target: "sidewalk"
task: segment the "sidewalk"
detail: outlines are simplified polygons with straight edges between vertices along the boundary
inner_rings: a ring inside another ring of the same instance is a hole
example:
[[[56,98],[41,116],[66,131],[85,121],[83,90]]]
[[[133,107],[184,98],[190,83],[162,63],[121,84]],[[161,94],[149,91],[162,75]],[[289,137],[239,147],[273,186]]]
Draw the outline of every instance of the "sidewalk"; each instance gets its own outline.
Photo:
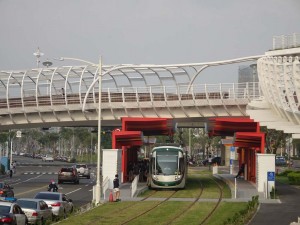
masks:
[[[240,178],[236,179],[236,187],[237,185],[236,192],[236,198],[235,195],[235,175],[229,174],[215,174],[214,176],[224,181],[228,185],[231,190],[232,197],[232,201],[248,201],[252,199],[252,196],[259,196],[259,202],[264,203],[281,203],[279,199],[266,199],[263,193],[258,192],[254,183],[247,181],[242,178]]]
[[[230,174],[230,167],[228,166],[219,166],[217,171],[220,173],[213,175],[216,177],[224,181],[228,185],[231,190],[232,197],[232,201],[247,201],[251,200],[253,196],[259,196],[259,202],[262,203],[280,203],[282,202],[278,199],[267,199],[264,194],[263,192],[258,192],[256,188],[256,184],[252,182],[246,180],[245,181],[243,177],[236,179],[236,194],[235,191],[235,176],[237,172],[237,171],[233,172],[233,174]]]
[[[139,182],[137,188],[137,190],[134,196],[132,198],[131,187],[131,183],[127,182],[129,183],[122,183],[120,186],[120,196],[121,200],[126,201],[140,201],[142,198],[135,197],[137,196],[144,191],[148,189],[146,182]],[[104,201],[108,201],[109,199],[110,191],[112,190],[107,190],[105,194],[105,198]]]

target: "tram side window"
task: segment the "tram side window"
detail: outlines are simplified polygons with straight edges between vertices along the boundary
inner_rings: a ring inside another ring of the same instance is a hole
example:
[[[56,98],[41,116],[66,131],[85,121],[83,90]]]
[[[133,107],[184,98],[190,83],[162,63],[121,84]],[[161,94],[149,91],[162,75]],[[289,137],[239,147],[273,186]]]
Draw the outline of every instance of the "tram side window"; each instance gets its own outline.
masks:
[[[159,167],[159,163],[158,165],[157,163],[155,168],[156,159],[154,156],[151,161],[152,172],[154,175],[158,175],[158,174],[162,173],[162,170],[160,166]]]
[[[184,158],[179,158],[179,173],[177,174],[181,175],[179,174],[184,174],[184,170],[185,166],[184,162]]]

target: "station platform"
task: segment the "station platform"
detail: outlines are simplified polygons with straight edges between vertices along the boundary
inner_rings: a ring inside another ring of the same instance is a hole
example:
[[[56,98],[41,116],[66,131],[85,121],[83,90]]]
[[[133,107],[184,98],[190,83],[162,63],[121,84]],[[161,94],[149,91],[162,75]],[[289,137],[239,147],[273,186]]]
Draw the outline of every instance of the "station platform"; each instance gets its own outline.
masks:
[[[252,199],[253,196],[259,196],[259,202],[264,203],[281,203],[279,199],[266,199],[263,194],[258,192],[254,183],[247,181],[242,178],[236,179],[237,188],[235,194],[235,175],[229,174],[229,167],[219,167],[219,174],[214,174],[215,177],[224,181],[229,187],[231,190],[232,199],[223,199],[223,201],[234,202],[246,202]],[[126,201],[139,201],[144,198],[136,197],[142,192],[146,191],[148,188],[145,182],[139,182],[137,188],[136,194],[132,198],[131,187],[131,183],[122,183],[120,186],[120,196],[121,200]],[[104,201],[108,201],[110,192],[110,190],[106,190],[105,197]],[[199,170],[203,169],[207,169],[207,167],[199,168]],[[202,199],[203,201],[207,201],[209,199]],[[177,201],[181,199],[176,198]],[[147,199],[151,201],[151,198]]]

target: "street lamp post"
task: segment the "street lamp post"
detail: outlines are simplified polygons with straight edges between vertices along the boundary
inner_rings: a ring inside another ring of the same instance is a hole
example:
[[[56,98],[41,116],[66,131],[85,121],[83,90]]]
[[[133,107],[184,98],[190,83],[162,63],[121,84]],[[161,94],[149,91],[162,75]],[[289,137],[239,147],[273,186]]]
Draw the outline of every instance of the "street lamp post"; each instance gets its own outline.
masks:
[[[99,84],[99,90],[98,109],[98,145],[97,154],[98,152],[97,161],[97,172],[96,191],[96,196],[95,203],[98,204],[100,203],[101,194],[102,192],[102,188],[101,186],[102,182],[100,170],[101,164],[101,110],[102,84],[102,58],[100,57],[98,66]]]
[[[12,163],[13,157],[12,159],[13,151],[13,141],[14,137],[15,137],[20,138],[22,133],[21,131],[17,131],[16,135],[14,136],[14,134],[11,138],[11,134],[9,135],[10,141],[10,165]]]
[[[59,61],[67,60],[71,60],[78,61],[89,64],[89,65],[98,66],[98,70],[99,90],[98,109],[98,139],[97,158],[97,169],[96,174],[97,178],[96,182],[95,199],[95,203],[99,205],[101,197],[102,191],[102,186],[101,167],[101,102],[102,92],[101,94],[102,88],[102,57],[100,56],[98,65],[91,62],[84,60],[75,58],[63,57],[55,60],[61,60]]]

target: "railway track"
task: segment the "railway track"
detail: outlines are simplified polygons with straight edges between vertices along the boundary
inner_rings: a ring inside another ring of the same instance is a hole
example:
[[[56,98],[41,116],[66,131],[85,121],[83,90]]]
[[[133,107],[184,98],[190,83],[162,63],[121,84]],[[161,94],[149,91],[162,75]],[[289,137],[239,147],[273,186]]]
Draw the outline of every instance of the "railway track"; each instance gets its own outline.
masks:
[[[126,214],[126,210],[136,212],[130,216],[125,217],[123,221],[118,221],[117,224],[129,224],[133,223],[137,221],[143,220],[144,216],[148,217],[148,213],[152,214],[151,210],[152,211],[156,209],[163,204],[167,202],[171,198],[175,197],[175,194],[179,191],[175,190],[169,192],[171,193],[164,193],[167,194],[163,197],[161,197],[161,191],[157,191],[155,190],[143,198],[137,201],[132,202],[121,207],[116,208],[110,211],[110,215],[101,215],[95,220],[88,224],[91,225],[95,222],[102,218],[106,218],[111,217],[111,215],[117,215]],[[204,218],[200,216],[196,224],[204,225],[214,214],[218,208],[222,200],[224,194],[223,192],[225,184],[215,178],[206,178],[208,179],[205,183],[200,177],[194,185],[195,191],[198,189],[193,198],[182,210],[166,220],[166,217],[162,224],[166,225],[175,223],[184,219],[188,215],[191,210],[193,211],[198,206],[197,204],[201,198],[205,198],[205,191],[208,180],[211,180],[211,184],[216,188],[215,193],[216,200],[210,211],[206,214]],[[138,204],[145,201],[150,198],[155,197],[158,193],[159,198],[165,198],[158,202],[153,202],[152,204],[140,211],[138,210],[143,208],[139,208]]]
[[[221,185],[219,181],[218,182],[216,178],[211,178],[217,185],[218,188],[220,193],[218,200],[216,204],[213,208],[207,215],[199,224],[199,225],[203,225],[207,220],[209,220],[217,209],[221,202],[223,197],[223,191],[225,184]]]
[[[154,209],[156,208],[163,203],[167,201],[174,196],[177,192],[177,190],[174,190],[176,191],[172,191],[174,192],[170,194],[172,195],[170,195],[162,201],[161,201],[157,204],[156,204],[147,210],[144,211],[136,216],[131,218],[126,221],[121,223],[121,225],[129,224],[131,222],[136,219],[137,219],[142,216]],[[144,201],[146,199],[145,197]]]
[[[201,181],[199,180],[200,185],[200,189],[199,193],[196,197],[194,201],[189,205],[179,214],[178,214],[168,221],[166,221],[165,225],[173,224],[171,223],[173,222],[177,219],[181,217],[188,212],[188,210],[192,208],[195,204],[200,199],[204,189],[204,187]]]

